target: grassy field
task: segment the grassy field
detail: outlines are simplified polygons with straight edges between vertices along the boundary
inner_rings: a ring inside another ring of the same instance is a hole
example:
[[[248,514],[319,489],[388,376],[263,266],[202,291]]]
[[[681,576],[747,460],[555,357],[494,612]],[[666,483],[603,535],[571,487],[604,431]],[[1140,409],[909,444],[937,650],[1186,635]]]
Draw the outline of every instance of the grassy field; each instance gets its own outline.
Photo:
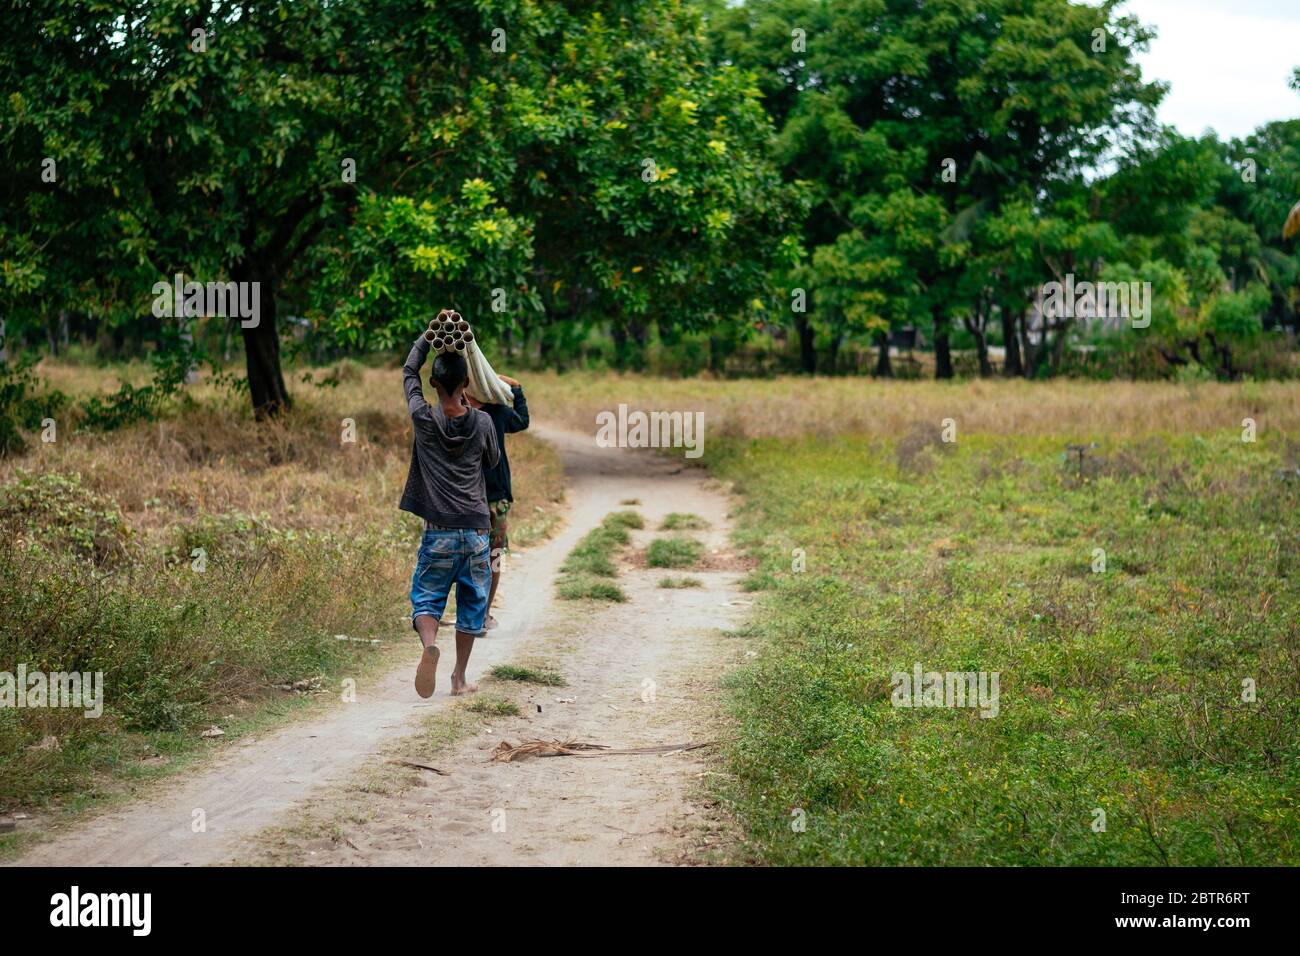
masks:
[[[630,407],[705,412],[705,453],[697,461],[739,492],[740,543],[759,563],[745,583],[762,598],[746,636],[757,655],[728,687],[734,721],[719,795],[744,834],[734,862],[868,864],[1297,864],[1300,856],[1300,483],[1278,475],[1300,464],[1300,386],[1283,384],[889,383],[846,379],[727,381],[540,374],[524,378],[535,418],[594,433],[596,411]],[[417,522],[395,511],[410,441],[393,372],[344,364],[335,389],[297,387],[298,407],[286,422],[255,427],[239,402],[205,388],[162,421],[104,437],[72,433],[0,465],[5,533],[0,555],[0,661],[23,660],[51,669],[105,670],[109,689],[107,717],[93,722],[55,711],[0,711],[0,810],[95,795],[157,756],[194,751],[208,722],[267,712],[295,681],[322,682],[357,669],[373,651],[333,635],[406,641],[405,600]],[[522,545],[551,528],[563,487],[555,456],[525,434],[510,439],[517,494],[511,538]],[[894,674],[921,670],[998,675],[997,716],[971,708],[893,707]],[[607,532],[576,550],[565,578],[617,587],[602,571],[625,537],[612,515]],[[46,372],[65,391],[109,389],[114,373],[61,365]],[[688,544],[665,550],[664,567],[691,563]],[[1081,467],[1065,446],[1096,442]],[[689,542],[690,515],[664,522]],[[344,417],[356,422],[357,443],[340,442]],[[207,552],[207,572],[192,571],[193,548]],[[1242,442],[1244,418],[1255,421],[1257,441]],[[661,587],[690,586],[691,578],[666,576]]]
[[[398,372],[347,364],[312,374],[340,382],[322,390],[297,381],[295,411],[281,422],[254,424],[242,400],[201,385],[189,390],[192,401],[168,410],[162,420],[107,434],[78,433],[75,419],[60,421],[57,442],[33,441],[26,455],[0,460],[0,670],[104,672],[104,717],[84,720],[81,710],[0,708],[0,810],[80,807],[113,794],[126,782],[176,764],[211,744],[199,734],[215,723],[229,739],[315,698],[338,699],[339,680],[389,662],[388,650],[413,644],[406,596],[421,522],[396,508],[409,463],[410,431]],[[520,485],[512,520],[512,543],[524,547],[548,533],[561,512],[562,472],[552,449],[525,433],[510,438],[511,466]],[[118,377],[144,379],[142,370],[46,364],[41,371],[52,384],[74,395],[115,389]],[[347,418],[355,425],[355,441],[344,441]]]
[[[731,682],[736,734],[721,795],[746,832],[735,860],[784,864],[1297,864],[1300,856],[1300,482],[1282,480],[1279,469],[1300,464],[1300,389],[1293,385],[1198,386],[1073,383],[885,384],[840,380],[725,383],[564,377],[534,382],[535,404],[563,409],[571,426],[594,430],[595,412],[617,406],[706,412],[705,465],[742,493],[741,542],[760,563],[748,585],[765,593],[750,632],[761,654]],[[999,674],[998,715],[984,719],[978,709],[893,707],[894,673],[922,671]],[[1064,446],[1094,442],[1081,468]],[[1257,442],[1242,442],[1242,419],[1256,420]]]

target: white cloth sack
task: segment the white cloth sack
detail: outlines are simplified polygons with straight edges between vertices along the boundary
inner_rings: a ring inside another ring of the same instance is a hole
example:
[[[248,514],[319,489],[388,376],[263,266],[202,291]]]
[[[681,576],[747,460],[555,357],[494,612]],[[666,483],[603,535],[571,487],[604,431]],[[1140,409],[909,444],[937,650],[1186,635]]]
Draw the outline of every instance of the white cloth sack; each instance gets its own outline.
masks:
[[[468,369],[468,394],[480,403],[509,405],[513,405],[513,393],[510,386],[501,380],[491,367],[478,345],[477,338],[467,343],[466,358]]]

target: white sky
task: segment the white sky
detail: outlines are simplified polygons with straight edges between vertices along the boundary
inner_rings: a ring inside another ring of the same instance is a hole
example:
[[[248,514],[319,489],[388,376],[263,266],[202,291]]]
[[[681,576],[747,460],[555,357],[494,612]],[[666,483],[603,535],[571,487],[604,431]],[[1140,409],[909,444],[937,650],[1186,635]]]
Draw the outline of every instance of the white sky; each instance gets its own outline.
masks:
[[[1158,79],[1171,83],[1158,115],[1161,121],[1190,136],[1200,136],[1207,128],[1214,128],[1222,139],[1243,136],[1268,121],[1300,117],[1300,94],[1288,88],[1287,82],[1300,61],[1300,0],[1131,0],[1122,8],[1159,32],[1140,62],[1145,80]]]

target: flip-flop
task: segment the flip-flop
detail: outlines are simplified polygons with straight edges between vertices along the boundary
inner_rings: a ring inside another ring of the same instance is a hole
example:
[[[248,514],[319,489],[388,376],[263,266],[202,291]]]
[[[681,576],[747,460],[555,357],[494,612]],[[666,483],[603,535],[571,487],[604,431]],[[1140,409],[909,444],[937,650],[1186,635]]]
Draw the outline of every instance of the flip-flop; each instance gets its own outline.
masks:
[[[415,688],[418,695],[422,698],[428,698],[434,693],[437,668],[440,656],[440,650],[435,643],[425,648],[418,666],[415,679]]]

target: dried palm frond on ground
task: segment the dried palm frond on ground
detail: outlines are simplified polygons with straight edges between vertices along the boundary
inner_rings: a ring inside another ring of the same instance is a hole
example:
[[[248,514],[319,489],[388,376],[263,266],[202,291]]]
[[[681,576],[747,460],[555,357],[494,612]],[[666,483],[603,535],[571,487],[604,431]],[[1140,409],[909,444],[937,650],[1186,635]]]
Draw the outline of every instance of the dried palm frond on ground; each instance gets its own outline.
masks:
[[[449,773],[427,764],[406,760],[389,760],[388,763],[401,766],[429,771],[445,776]]]
[[[517,746],[503,740],[492,752],[492,759],[506,762],[530,757],[567,756],[590,757],[612,755],[651,754],[666,754],[688,751],[712,745],[715,741],[677,743],[635,748],[613,749],[605,745],[573,740],[565,741],[554,740],[550,741],[536,740],[524,742]]]

